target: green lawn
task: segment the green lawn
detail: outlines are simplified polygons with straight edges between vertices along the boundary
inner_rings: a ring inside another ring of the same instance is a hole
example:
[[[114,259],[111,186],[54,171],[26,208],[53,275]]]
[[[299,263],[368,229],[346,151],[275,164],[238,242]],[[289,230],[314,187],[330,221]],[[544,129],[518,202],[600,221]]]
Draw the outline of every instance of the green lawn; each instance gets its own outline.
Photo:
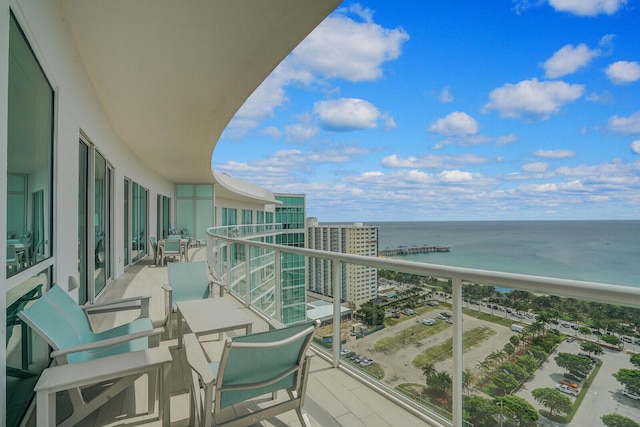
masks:
[[[433,346],[426,350],[415,358],[412,363],[417,368],[421,368],[430,363],[434,364],[452,357],[452,338],[449,338],[442,343],[436,346]],[[463,332],[463,348],[465,352],[480,344],[496,333],[495,331],[488,327],[479,327]]]
[[[393,352],[412,344],[437,333],[445,329],[450,326],[448,323],[439,320],[435,325],[429,326],[417,323],[403,330],[391,337],[383,338],[376,341],[373,347],[376,352]]]

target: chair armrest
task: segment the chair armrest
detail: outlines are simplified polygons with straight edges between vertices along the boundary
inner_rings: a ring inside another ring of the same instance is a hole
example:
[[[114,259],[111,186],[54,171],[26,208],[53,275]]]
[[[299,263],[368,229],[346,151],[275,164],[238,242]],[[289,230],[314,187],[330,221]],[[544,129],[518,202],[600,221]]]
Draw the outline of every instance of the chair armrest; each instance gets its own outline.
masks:
[[[165,293],[165,322],[169,320],[170,314],[173,309],[173,304],[172,300],[173,288],[169,285],[164,283],[161,287]]]
[[[124,298],[116,301],[103,302],[95,304],[86,304],[81,307],[87,315],[129,310],[140,308],[141,312],[140,318],[149,318],[149,312],[150,296],[137,296],[135,297]]]
[[[211,369],[206,356],[195,334],[189,333],[184,336],[184,345],[187,362],[194,371],[196,371],[202,382],[206,386],[213,384],[216,379],[215,374]]]
[[[129,342],[133,340],[141,338],[158,336],[164,332],[164,328],[156,328],[151,330],[143,331],[121,336],[102,340],[77,346],[67,348],[59,350],[55,350],[51,352],[50,357],[55,358],[78,352],[94,350],[118,345]]]

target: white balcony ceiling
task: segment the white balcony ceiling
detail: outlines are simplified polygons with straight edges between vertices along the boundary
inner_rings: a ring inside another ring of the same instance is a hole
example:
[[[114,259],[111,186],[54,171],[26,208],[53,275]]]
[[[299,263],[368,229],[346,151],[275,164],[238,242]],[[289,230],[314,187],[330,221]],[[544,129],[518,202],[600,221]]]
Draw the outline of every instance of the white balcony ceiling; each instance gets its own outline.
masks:
[[[243,103],[289,52],[339,4],[339,0],[110,0],[63,0],[66,19],[85,66],[108,117],[122,139],[145,164],[158,173],[174,182],[212,182],[211,157],[216,143],[227,124]]]

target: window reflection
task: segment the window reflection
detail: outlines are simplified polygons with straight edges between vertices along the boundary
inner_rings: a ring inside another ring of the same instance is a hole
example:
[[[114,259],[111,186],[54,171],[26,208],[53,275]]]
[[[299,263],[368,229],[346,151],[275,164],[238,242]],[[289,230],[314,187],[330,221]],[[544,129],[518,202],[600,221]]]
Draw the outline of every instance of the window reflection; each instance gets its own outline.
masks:
[[[12,276],[50,256],[51,201],[52,163],[53,91],[28,44],[13,15],[10,26],[10,45],[8,105],[7,192],[7,277]]]
[[[36,334],[32,334],[30,330],[19,320],[18,314],[41,296],[48,288],[50,284],[50,270],[45,270],[28,279],[7,292],[6,327],[6,356],[7,426],[13,426],[18,425],[26,410],[33,396],[33,389],[41,373],[49,365],[49,349],[45,341]]]

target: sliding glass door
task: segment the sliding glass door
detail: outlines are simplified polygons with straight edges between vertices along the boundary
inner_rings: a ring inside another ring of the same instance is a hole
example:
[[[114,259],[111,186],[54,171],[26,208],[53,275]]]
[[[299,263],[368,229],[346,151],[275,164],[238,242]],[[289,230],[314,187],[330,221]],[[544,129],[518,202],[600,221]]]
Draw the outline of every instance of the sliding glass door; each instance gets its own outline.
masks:
[[[108,284],[112,276],[111,224],[112,192],[112,168],[100,152],[91,144],[81,139],[79,145],[78,249],[78,265],[79,301],[83,303],[95,301]]]
[[[125,212],[124,211],[125,219],[124,235],[125,243],[125,265],[133,264],[146,256],[147,252],[147,245],[148,233],[147,229],[148,223],[148,190],[137,183],[126,178],[124,182]]]

